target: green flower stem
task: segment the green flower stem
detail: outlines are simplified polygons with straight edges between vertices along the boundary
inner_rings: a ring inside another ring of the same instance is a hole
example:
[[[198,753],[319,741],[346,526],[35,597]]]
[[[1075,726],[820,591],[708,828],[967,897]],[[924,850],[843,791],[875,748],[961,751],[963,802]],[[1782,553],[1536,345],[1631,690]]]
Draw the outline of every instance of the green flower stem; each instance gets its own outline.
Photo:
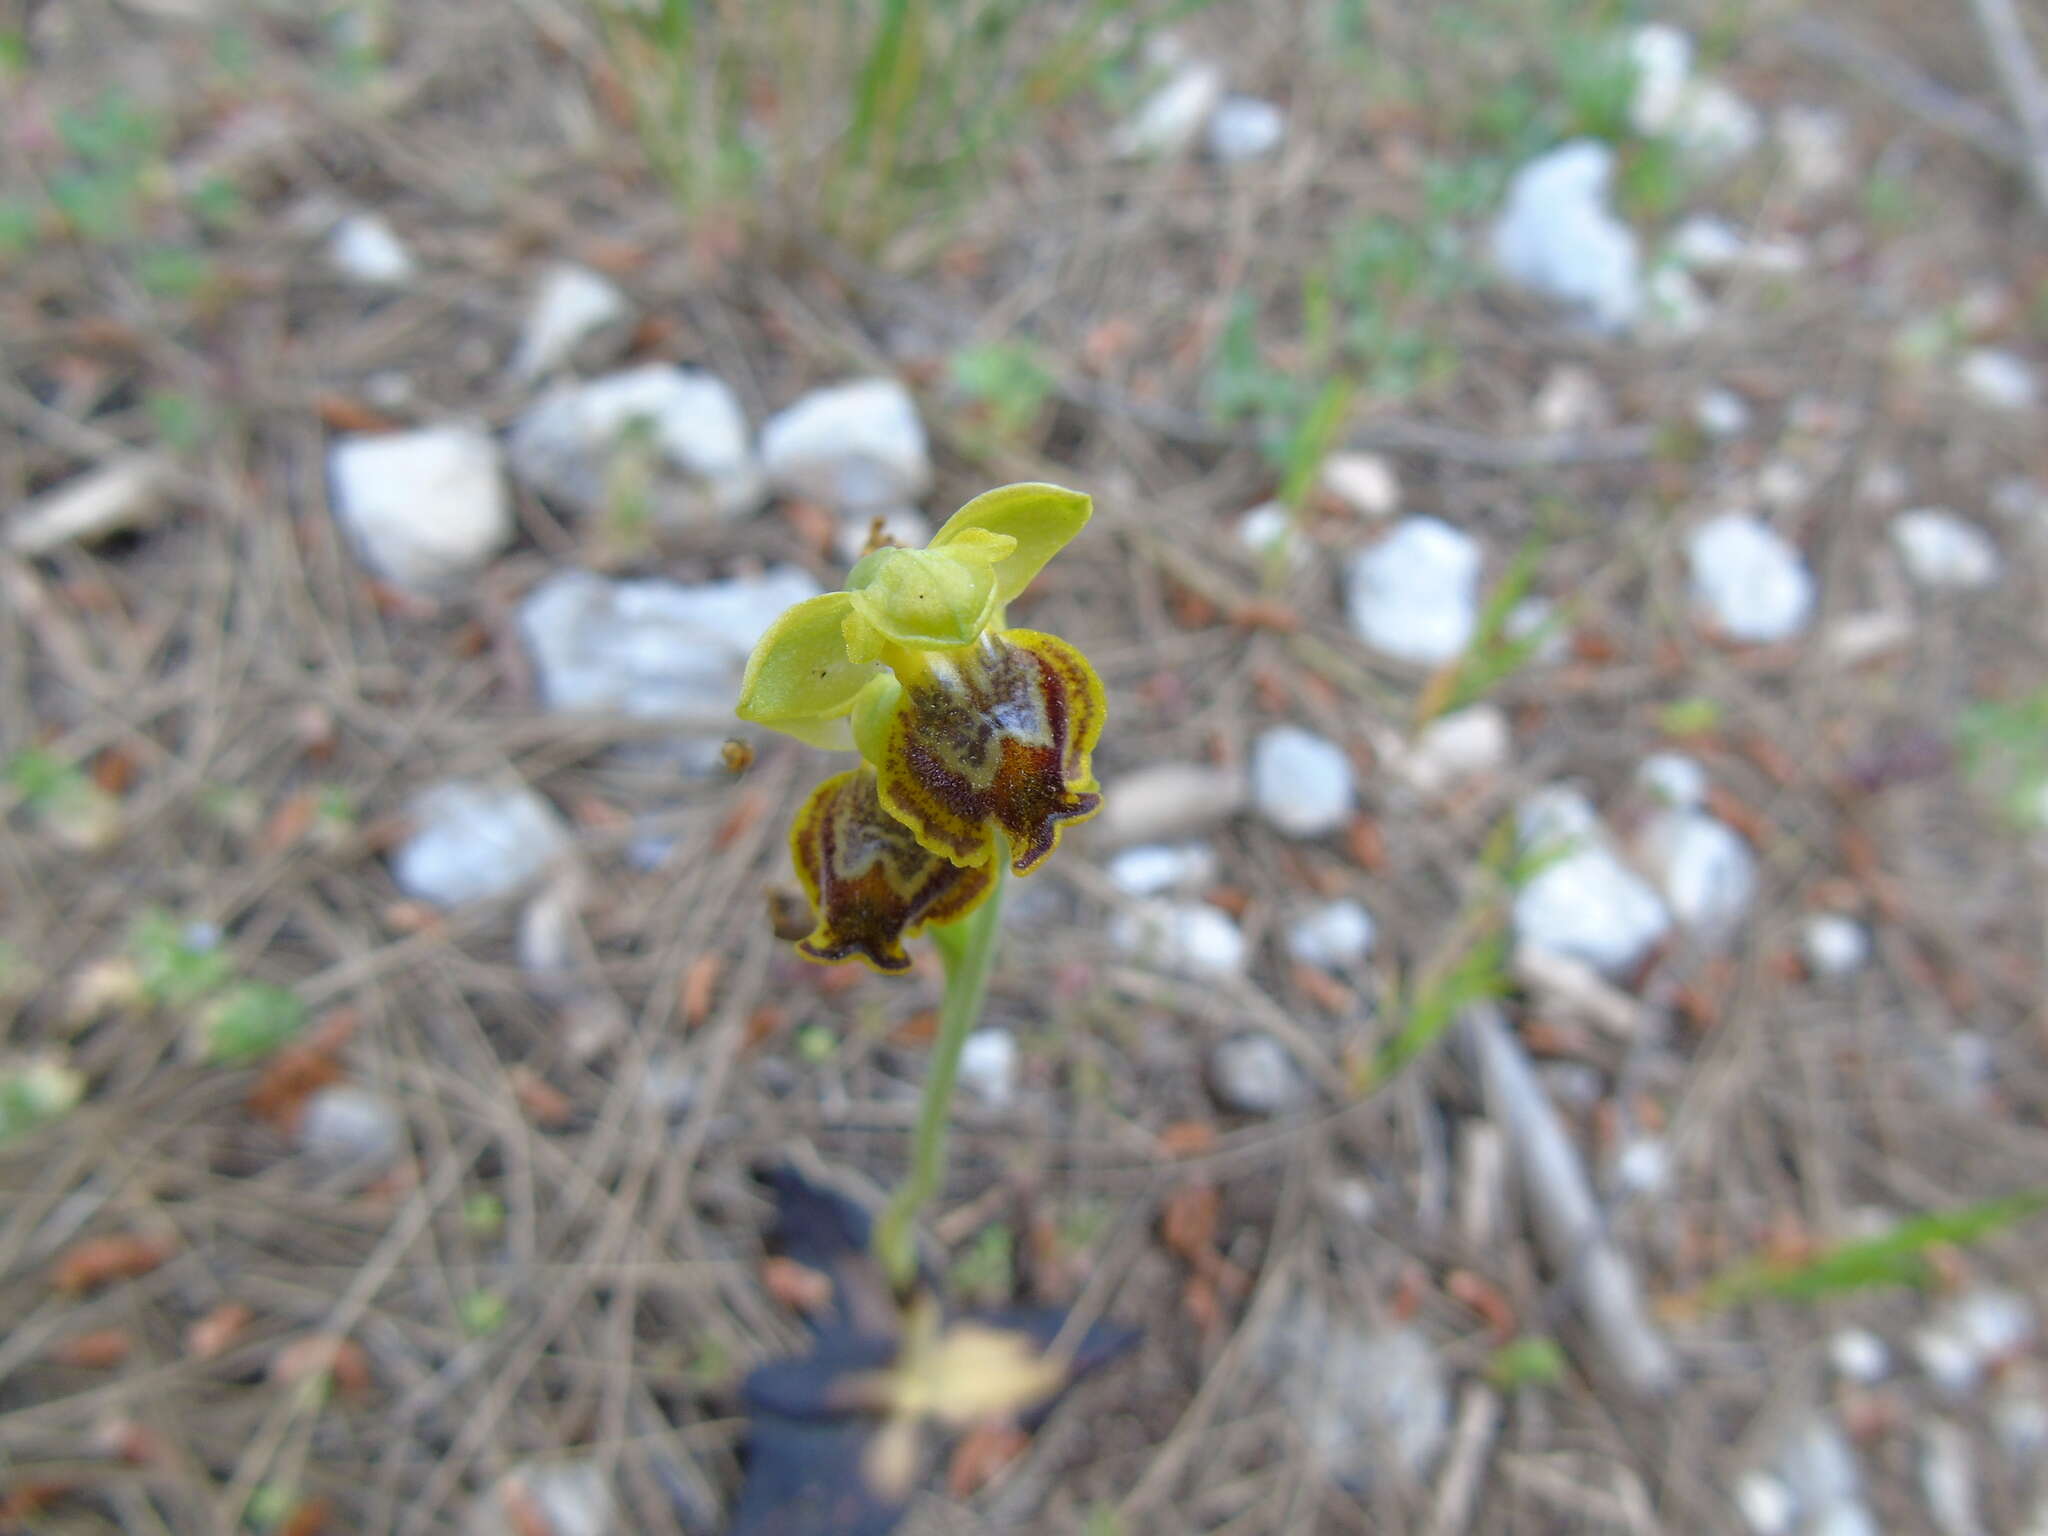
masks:
[[[890,1202],[874,1232],[874,1250],[898,1296],[908,1294],[917,1277],[916,1223],[925,1205],[937,1194],[945,1172],[948,1119],[964,1042],[979,1022],[994,958],[1009,861],[1007,843],[999,835],[994,855],[995,877],[993,888],[976,910],[957,923],[932,929],[947,974],[937,1035],[920,1104],[911,1171]]]

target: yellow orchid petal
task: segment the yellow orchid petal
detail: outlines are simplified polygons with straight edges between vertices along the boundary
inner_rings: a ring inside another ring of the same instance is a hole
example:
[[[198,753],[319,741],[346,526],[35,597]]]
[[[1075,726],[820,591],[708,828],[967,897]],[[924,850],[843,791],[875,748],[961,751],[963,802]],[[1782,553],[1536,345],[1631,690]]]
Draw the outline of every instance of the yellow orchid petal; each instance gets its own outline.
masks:
[[[972,643],[984,630],[996,607],[996,575],[985,549],[972,549],[964,559],[949,552],[887,548],[866,555],[849,574],[848,591],[854,612],[889,641],[912,650],[955,649]]]
[[[918,657],[919,668],[899,670],[901,695],[890,708],[884,689],[868,696],[854,722],[856,741],[877,770],[880,800],[887,812],[910,828],[921,846],[956,864],[977,867],[990,860],[996,830],[1008,835],[1015,873],[1027,874],[1054,851],[1063,826],[1092,817],[1102,803],[1089,761],[1106,717],[1106,701],[1100,680],[1080,652],[1054,637],[1022,629],[985,636],[971,649]]]
[[[857,694],[883,669],[873,659],[858,661],[849,656],[843,628],[853,600],[844,592],[823,595],[791,606],[765,633],[749,658],[736,711],[741,718],[804,738],[807,725],[834,720],[848,713]]]
[[[885,812],[877,798],[875,773],[865,765],[828,779],[814,790],[796,817],[789,837],[793,863],[818,922],[812,933],[797,944],[801,954],[825,963],[857,958],[878,972],[901,973],[912,964],[902,944],[929,923],[954,923],[974,909],[994,887],[992,871],[954,865],[923,848],[908,829]]]
[[[967,502],[934,535],[926,547],[934,551],[974,542],[977,534],[994,534],[1015,539],[1015,548],[995,566],[998,602],[1009,603],[1028,585],[1046,563],[1088,523],[1093,503],[1087,495],[1047,483],[1027,482],[995,488]]]

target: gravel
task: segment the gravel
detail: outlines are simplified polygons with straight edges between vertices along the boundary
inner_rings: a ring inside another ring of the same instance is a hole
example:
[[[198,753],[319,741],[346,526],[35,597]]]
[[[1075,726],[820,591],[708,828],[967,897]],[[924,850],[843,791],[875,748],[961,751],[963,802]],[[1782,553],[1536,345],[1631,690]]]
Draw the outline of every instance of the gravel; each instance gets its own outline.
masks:
[[[1266,821],[1287,836],[1302,839],[1321,837],[1344,827],[1354,810],[1355,784],[1351,762],[1339,746],[1302,728],[1286,725],[1269,728],[1257,738],[1252,752],[1251,789],[1254,807]]]

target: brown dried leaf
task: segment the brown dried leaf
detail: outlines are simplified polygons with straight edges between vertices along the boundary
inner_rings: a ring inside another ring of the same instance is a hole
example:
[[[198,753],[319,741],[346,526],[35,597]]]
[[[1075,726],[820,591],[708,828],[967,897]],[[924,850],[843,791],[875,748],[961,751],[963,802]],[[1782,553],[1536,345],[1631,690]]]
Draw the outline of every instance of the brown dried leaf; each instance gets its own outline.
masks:
[[[254,1310],[244,1303],[230,1301],[220,1304],[188,1327],[185,1334],[185,1350],[190,1358],[202,1361],[214,1359],[223,1354],[237,1342],[254,1320]]]
[[[319,810],[319,795],[313,790],[303,790],[287,798],[276,807],[260,831],[255,841],[255,851],[261,856],[274,856],[284,853],[298,844],[312,827]]]
[[[947,1477],[948,1493],[956,1499],[968,1498],[984,1487],[999,1473],[1018,1458],[1029,1445],[1029,1437],[1013,1423],[985,1422],[969,1429],[956,1446],[949,1462]]]
[[[770,809],[770,798],[765,791],[751,787],[738,795],[715,831],[713,841],[714,850],[723,851],[728,849],[763,819]]]
[[[763,1260],[761,1268],[762,1286],[770,1297],[789,1310],[810,1316],[821,1315],[832,1305],[833,1285],[829,1275],[784,1256],[774,1255]]]
[[[114,1368],[125,1361],[133,1350],[133,1339],[126,1329],[110,1327],[73,1335],[56,1343],[50,1351],[50,1359],[57,1364],[79,1369],[101,1370]]]
[[[1194,1181],[1182,1185],[1169,1196],[1162,1211],[1160,1226],[1161,1240],[1169,1250],[1199,1270],[1214,1261],[1216,1236],[1220,1225],[1221,1203],[1220,1192],[1216,1186],[1205,1181]]]
[[[575,1114],[572,1102],[560,1089],[549,1083],[531,1068],[521,1065],[510,1068],[508,1082],[517,1101],[530,1120],[545,1129],[559,1129],[568,1124]]]
[[[1182,1120],[1170,1124],[1161,1130],[1156,1138],[1161,1155],[1171,1158],[1195,1156],[1212,1150],[1217,1143],[1218,1133],[1213,1123],[1199,1120]]]
[[[1448,1295],[1480,1316],[1487,1326],[1493,1342],[1498,1345],[1505,1344],[1517,1335],[1519,1328],[1514,1308],[1504,1292],[1492,1282],[1472,1271],[1460,1269],[1451,1271],[1446,1277],[1444,1287]]]
[[[137,1278],[151,1272],[169,1259],[177,1249],[176,1241],[167,1235],[119,1234],[83,1240],[71,1246],[53,1265],[49,1278],[53,1289],[70,1294],[82,1294],[119,1281]]]
[[[347,1396],[357,1396],[367,1391],[371,1380],[368,1358],[361,1346],[349,1339],[329,1334],[305,1335],[284,1346],[272,1359],[269,1373],[273,1381],[289,1386],[323,1375],[328,1377],[337,1391]]]
[[[691,962],[682,978],[680,990],[680,1008],[685,1025],[693,1028],[702,1024],[710,1015],[722,966],[722,958],[717,952],[706,952]]]

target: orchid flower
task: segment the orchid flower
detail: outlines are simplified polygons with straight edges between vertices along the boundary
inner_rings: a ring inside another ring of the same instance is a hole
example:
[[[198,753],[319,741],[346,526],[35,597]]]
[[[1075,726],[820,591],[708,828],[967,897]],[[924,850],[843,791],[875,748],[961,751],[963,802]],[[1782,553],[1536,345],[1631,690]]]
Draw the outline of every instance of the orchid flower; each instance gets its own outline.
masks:
[[[959,922],[993,889],[993,861],[1006,850],[1014,873],[1028,874],[1052,853],[1064,827],[1095,814],[1101,799],[1089,762],[1107,711],[1101,682],[1081,652],[1053,636],[1005,626],[1004,609],[1090,518],[1090,498],[1052,485],[1027,482],[991,490],[962,506],[921,550],[887,546],[865,555],[851,570],[846,589],[794,605],[765,633],[748,662],[737,711],[741,717],[822,747],[857,749],[866,763],[817,787],[795,820],[791,852],[819,925],[799,948],[819,961],[857,958],[884,972],[908,968],[901,942],[924,925]]]

